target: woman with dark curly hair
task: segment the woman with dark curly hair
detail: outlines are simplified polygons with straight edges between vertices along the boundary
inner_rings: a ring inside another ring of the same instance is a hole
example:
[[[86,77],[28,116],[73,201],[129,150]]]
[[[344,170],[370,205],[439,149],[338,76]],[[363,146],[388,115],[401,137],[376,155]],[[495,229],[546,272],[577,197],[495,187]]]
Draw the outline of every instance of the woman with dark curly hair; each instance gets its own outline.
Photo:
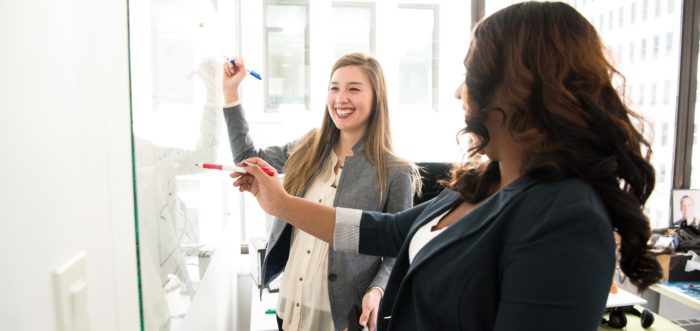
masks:
[[[615,265],[614,231],[621,237],[620,268],[640,290],[661,279],[660,268],[646,246],[651,230],[642,208],[654,187],[654,170],[649,161],[652,149],[635,125],[643,121],[628,108],[611,84],[618,71],[606,60],[602,43],[590,22],[565,3],[530,2],[511,5],[478,23],[465,61],[466,79],[457,91],[464,104],[466,127],[463,131],[473,139],[468,161],[454,167],[446,189],[433,200],[394,215],[326,207],[287,195],[274,176],[265,175],[259,167],[267,164],[256,158],[245,162],[248,175],[231,174],[240,190],[253,193],[264,210],[328,242],[337,250],[397,257],[377,317],[381,330],[595,330],[601,321]]]

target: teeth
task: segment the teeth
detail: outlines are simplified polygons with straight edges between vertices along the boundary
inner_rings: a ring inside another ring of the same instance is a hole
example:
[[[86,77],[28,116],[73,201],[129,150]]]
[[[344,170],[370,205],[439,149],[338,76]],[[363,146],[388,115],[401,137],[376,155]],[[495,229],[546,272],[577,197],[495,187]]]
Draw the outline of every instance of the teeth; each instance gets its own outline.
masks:
[[[341,116],[345,116],[350,114],[355,110],[349,109],[336,109],[336,113]]]

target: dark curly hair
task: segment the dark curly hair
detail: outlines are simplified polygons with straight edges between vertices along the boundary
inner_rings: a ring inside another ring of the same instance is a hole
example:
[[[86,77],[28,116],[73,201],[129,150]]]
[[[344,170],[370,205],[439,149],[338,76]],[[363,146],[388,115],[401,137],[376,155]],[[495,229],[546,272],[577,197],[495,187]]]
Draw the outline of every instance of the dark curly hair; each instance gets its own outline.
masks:
[[[460,192],[466,201],[477,202],[485,199],[501,177],[497,161],[480,161],[489,137],[483,128],[484,114],[493,109],[487,108],[497,86],[508,97],[505,103],[511,111],[506,120],[507,128],[517,140],[529,142],[522,172],[525,176],[542,181],[551,181],[577,176],[592,186],[604,202],[615,229],[621,237],[620,268],[641,291],[662,277],[660,266],[648,249],[647,242],[651,234],[649,222],[641,209],[655,186],[655,172],[650,162],[651,146],[634,124],[644,124],[643,119],[628,108],[612,85],[613,77],[624,79],[605,57],[603,45],[593,26],[573,8],[565,3],[545,2],[527,2],[510,6],[481,21],[475,28],[470,48],[465,60],[468,109],[472,110],[466,119],[467,126],[461,133],[468,133],[472,141],[469,162],[453,168],[448,186]]]

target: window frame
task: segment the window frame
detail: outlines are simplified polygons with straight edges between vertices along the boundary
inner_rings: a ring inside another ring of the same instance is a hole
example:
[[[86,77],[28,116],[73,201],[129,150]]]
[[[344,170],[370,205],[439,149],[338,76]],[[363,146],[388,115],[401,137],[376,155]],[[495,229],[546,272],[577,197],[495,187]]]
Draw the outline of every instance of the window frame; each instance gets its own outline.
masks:
[[[700,34],[697,29],[700,24],[700,1],[694,0],[684,0],[683,5],[681,28],[680,60],[679,95],[677,106],[677,115],[673,175],[673,189],[685,189],[690,188],[692,152],[693,143],[697,79],[699,38]],[[669,208],[673,208],[672,201],[669,201]],[[672,224],[672,218],[668,224]]]

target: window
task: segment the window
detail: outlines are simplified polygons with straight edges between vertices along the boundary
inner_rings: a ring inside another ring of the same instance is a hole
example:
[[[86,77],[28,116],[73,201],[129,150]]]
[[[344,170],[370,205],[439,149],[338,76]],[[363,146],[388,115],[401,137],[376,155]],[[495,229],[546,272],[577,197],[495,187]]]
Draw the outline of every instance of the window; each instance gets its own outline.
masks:
[[[609,13],[609,30],[611,30],[613,29],[614,21],[614,15],[612,9]]]
[[[643,0],[642,3],[642,21],[644,21],[647,19],[648,15],[648,0]]]
[[[618,26],[620,28],[622,28],[624,24],[624,7],[620,7],[619,9]]]
[[[669,134],[669,124],[664,122],[663,124],[662,122],[661,135],[661,142],[660,142],[662,146],[667,146],[668,144],[669,138],[668,140]]]
[[[670,100],[671,86],[671,82],[667,80],[667,81],[664,82],[663,101],[663,103],[664,105],[668,105]]]
[[[641,41],[640,48],[640,60],[645,62],[646,58],[647,44],[646,39],[642,39]]]
[[[399,59],[399,103],[403,106],[418,106],[422,108],[435,109],[436,103],[435,99],[437,87],[436,81],[437,65],[437,50],[436,46],[437,31],[436,27],[437,17],[437,9],[433,7],[413,6],[399,6],[397,22],[402,32],[398,37],[397,44]]]
[[[653,39],[653,58],[656,59],[658,58],[659,52],[659,41],[660,37],[659,35],[655,35]]]
[[[643,106],[644,105],[645,97],[645,83],[644,85],[643,83],[639,85],[640,92],[639,90],[639,97],[638,104],[639,106]]]
[[[630,62],[634,62],[634,57],[635,45],[634,41],[631,41],[629,45],[629,60]]]
[[[652,82],[651,84],[650,97],[650,105],[656,105],[657,86],[657,84],[656,82]]]
[[[309,90],[308,51],[309,47],[308,24],[308,6],[304,3],[283,3],[271,2],[265,5],[265,31],[266,77],[263,81],[266,88],[266,110],[303,109],[308,109],[309,104],[308,95]]]
[[[660,17],[661,13],[661,0],[655,0],[655,17]]]
[[[619,62],[623,61],[623,46],[622,44],[618,44],[617,46],[616,57],[617,61]]]
[[[633,2],[630,7],[630,23],[633,24],[635,23],[636,13],[636,3]]]
[[[671,56],[673,49],[673,32],[669,32],[667,33],[666,44],[666,57]]]
[[[666,181],[667,173],[666,169],[667,165],[665,164],[657,164],[659,165],[654,165],[656,169],[657,173],[657,184],[664,184],[668,181]]]
[[[333,40],[335,43],[335,58],[338,58],[344,54],[351,52],[362,52],[368,54],[375,54],[375,45],[374,34],[375,30],[374,13],[374,6],[370,3],[333,3],[333,21],[332,28],[334,29]]]
[[[633,104],[634,102],[634,85],[630,84],[627,88],[627,96],[626,101]]]

